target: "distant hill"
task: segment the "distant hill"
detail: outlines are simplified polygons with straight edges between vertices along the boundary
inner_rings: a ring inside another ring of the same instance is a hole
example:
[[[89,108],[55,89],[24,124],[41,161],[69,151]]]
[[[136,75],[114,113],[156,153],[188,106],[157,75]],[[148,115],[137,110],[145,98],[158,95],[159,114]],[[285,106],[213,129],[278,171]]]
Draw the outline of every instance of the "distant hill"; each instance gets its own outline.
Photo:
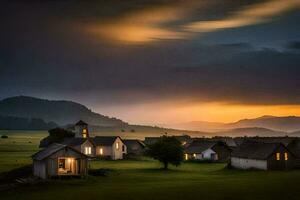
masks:
[[[48,130],[57,127],[57,126],[58,125],[53,122],[45,122],[44,120],[40,119],[30,119],[18,117],[4,116],[0,116],[0,129],[5,130]]]
[[[257,127],[274,130],[284,132],[292,132],[300,130],[300,117],[294,116],[279,117],[273,116],[262,116],[262,117],[251,119],[243,119],[233,123],[221,123],[198,121],[184,123],[180,124],[170,125],[168,127],[176,128],[181,129],[186,129],[196,131],[214,131],[212,132],[218,131],[234,129],[241,128]]]
[[[286,136],[287,134],[286,132],[270,130],[270,129],[255,127],[250,127],[246,128],[239,128],[217,132],[213,133],[219,136],[230,136],[234,137],[243,136],[253,137],[257,136],[261,137],[276,136]]]
[[[112,118],[93,112],[89,109],[83,105],[70,101],[57,101],[41,99],[32,97],[22,96],[18,96],[5,99],[0,101],[0,115],[4,116],[8,116],[24,118],[30,119],[35,118],[42,119],[46,122],[54,122],[60,125],[64,125],[73,123],[81,119],[87,122],[87,123],[99,126],[105,126],[109,127],[114,126],[124,126],[128,124],[116,118]]]

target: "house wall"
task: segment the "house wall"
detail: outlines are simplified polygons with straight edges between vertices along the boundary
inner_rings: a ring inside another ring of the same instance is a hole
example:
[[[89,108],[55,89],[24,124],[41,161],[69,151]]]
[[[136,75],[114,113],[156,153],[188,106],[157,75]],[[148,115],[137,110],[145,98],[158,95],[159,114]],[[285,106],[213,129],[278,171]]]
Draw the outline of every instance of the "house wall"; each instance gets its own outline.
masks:
[[[295,167],[295,163],[296,159],[283,145],[279,147],[274,151],[274,153],[268,158],[267,163],[268,161],[268,169],[273,170],[280,170],[291,169]],[[280,160],[277,160],[276,157],[276,153],[280,153]],[[288,157],[288,160],[285,160],[284,155],[284,153],[287,153]]]
[[[211,149],[217,153],[218,157],[218,161],[228,161],[230,159],[230,155],[231,151],[227,145],[221,145],[217,144]]]
[[[117,138],[113,144],[112,147],[112,159],[115,160],[123,159],[123,155],[126,154],[127,154],[127,148],[125,144],[124,144],[120,138]],[[116,146],[118,142],[119,143],[119,147],[117,150]],[[121,149],[123,149],[122,146],[124,146],[124,151]]]
[[[41,178],[44,179],[47,177],[46,172],[46,162],[44,161],[40,161],[34,160],[33,163],[33,175]]]
[[[46,167],[46,171],[47,177],[56,176],[58,175],[58,158],[61,157],[70,157],[76,159],[74,160],[79,160],[80,164],[80,167],[76,163],[76,170],[78,174],[79,175],[86,175],[87,173],[87,158],[82,155],[70,149],[67,149],[65,148],[55,153],[46,159],[45,158]],[[77,169],[81,168],[80,169],[78,172],[77,170]]]
[[[128,154],[137,155],[143,155],[144,153],[144,146],[143,146],[138,142],[134,142],[136,143],[131,143],[130,146],[126,146],[127,148],[127,152]]]
[[[85,154],[85,148],[87,147],[91,147],[91,154],[87,156],[95,156],[95,148],[93,144],[88,140],[87,140],[80,146],[79,147],[80,149],[78,150],[84,154]]]
[[[217,153],[211,149],[208,149],[202,152],[203,156],[203,159],[207,159],[210,160],[212,159],[212,156],[210,155],[215,154]]]
[[[253,168],[256,169],[267,170],[267,160],[261,160],[249,159],[243,158],[231,157],[231,166],[235,168],[242,169],[249,169]]]
[[[95,155],[98,156],[102,156],[107,157],[107,156],[112,157],[112,146],[96,146],[95,151]],[[100,154],[100,150],[101,148],[103,149],[103,153],[102,155]]]

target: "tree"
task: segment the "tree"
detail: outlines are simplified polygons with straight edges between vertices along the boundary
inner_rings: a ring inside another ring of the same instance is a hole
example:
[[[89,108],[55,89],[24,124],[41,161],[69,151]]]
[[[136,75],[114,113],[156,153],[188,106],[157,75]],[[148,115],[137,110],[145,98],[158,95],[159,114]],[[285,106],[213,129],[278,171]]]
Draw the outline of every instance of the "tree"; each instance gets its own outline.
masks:
[[[159,161],[164,164],[164,169],[168,169],[168,167],[169,163],[176,166],[179,166],[183,160],[183,148],[180,142],[174,136],[168,137],[170,136],[162,136],[157,142],[151,145],[149,145],[149,147],[147,151],[147,155],[148,155]]]

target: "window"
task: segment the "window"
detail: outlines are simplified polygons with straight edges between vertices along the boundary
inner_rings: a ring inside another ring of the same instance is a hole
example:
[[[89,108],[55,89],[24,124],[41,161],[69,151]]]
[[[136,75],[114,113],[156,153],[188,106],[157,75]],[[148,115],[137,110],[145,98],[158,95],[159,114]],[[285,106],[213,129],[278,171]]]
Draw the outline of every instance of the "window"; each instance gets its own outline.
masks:
[[[119,147],[119,142],[117,142],[116,144],[116,148],[118,151]]]
[[[185,160],[188,160],[188,154],[185,154]]]
[[[125,145],[122,145],[122,152],[125,152]]]
[[[280,153],[276,153],[276,160],[278,160],[279,162],[280,158]]]
[[[91,147],[85,147],[85,153],[86,155],[90,155],[91,153]]]
[[[84,134],[88,133],[87,132],[87,129],[83,129],[82,132]]]
[[[284,157],[287,162],[288,159],[288,153],[284,153]]]
[[[100,150],[100,155],[103,155],[103,148],[100,148],[99,152]]]
[[[196,154],[194,152],[193,157],[196,158]]]
[[[84,139],[85,138],[88,136],[85,134],[82,135]]]

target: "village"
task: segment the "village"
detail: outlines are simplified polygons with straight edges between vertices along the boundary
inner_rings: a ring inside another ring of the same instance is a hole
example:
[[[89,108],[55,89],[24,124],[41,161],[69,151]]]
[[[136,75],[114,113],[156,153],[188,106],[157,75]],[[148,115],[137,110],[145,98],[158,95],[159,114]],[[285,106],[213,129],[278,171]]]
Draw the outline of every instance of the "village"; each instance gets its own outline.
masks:
[[[99,136],[91,137],[90,134],[88,124],[81,120],[72,127],[76,136],[64,138],[60,143],[49,141],[49,137],[43,139],[40,143],[41,150],[32,156],[33,164],[33,175],[42,179],[47,179],[55,177],[64,177],[69,176],[76,177],[84,177],[88,175],[89,163],[95,160],[116,160],[131,159],[143,156],[147,148],[161,139],[158,137],[146,137],[144,141],[132,139],[123,139],[118,136]],[[184,151],[183,157],[184,162],[215,163],[227,163],[227,167],[232,169],[255,170],[290,170],[300,168],[300,142],[299,138],[293,137],[240,137],[236,138],[226,137],[200,138],[192,138],[186,134],[181,136],[174,136],[181,144]]]

